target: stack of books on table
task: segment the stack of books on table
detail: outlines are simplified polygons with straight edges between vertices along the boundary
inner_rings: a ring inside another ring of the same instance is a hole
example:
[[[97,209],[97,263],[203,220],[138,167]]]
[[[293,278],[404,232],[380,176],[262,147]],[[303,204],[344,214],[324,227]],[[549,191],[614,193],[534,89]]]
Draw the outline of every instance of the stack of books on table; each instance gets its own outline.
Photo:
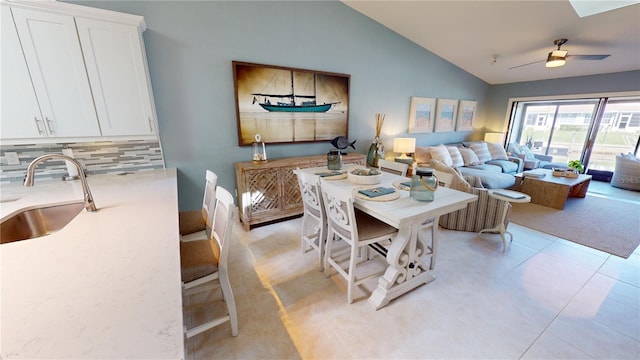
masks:
[[[523,174],[524,177],[532,178],[536,178],[537,179],[542,178],[546,176],[546,172],[542,169],[536,169],[532,170],[524,171]]]

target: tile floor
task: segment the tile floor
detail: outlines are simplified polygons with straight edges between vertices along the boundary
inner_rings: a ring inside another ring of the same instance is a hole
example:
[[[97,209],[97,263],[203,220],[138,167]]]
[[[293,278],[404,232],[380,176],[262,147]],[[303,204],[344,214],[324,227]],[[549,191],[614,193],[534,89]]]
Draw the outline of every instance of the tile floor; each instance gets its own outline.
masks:
[[[434,273],[436,280],[396,299],[377,312],[366,301],[368,294],[363,291],[351,306],[346,303],[346,290],[341,278],[325,278],[319,270],[314,253],[301,254],[298,238],[301,222],[300,218],[256,228],[247,233],[239,225],[235,228],[239,235],[231,250],[231,280],[239,313],[239,336],[231,337],[228,323],[187,340],[186,359],[426,359],[640,359],[640,249],[624,259],[513,224],[508,225],[515,238],[503,254],[499,235],[440,230],[439,253]],[[185,298],[185,322],[209,317],[221,308],[219,292],[209,292]],[[626,192],[629,198],[640,198],[640,193]],[[597,184],[591,196],[602,196],[602,190],[596,193]]]

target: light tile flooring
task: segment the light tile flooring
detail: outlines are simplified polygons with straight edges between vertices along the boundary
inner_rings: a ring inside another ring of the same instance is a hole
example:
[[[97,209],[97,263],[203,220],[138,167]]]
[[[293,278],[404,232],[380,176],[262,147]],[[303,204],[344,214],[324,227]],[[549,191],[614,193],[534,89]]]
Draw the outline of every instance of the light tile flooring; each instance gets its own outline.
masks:
[[[247,233],[238,225],[238,240],[233,244],[230,262],[232,282],[239,314],[239,336],[232,338],[228,323],[187,340],[187,359],[412,359],[640,359],[640,249],[624,259],[513,224],[508,225],[515,238],[503,254],[499,235],[485,234],[481,238],[473,233],[441,230],[439,240],[439,253],[434,273],[436,280],[396,299],[377,312],[366,301],[368,294],[363,291],[353,304],[347,305],[345,283],[337,277],[326,278],[319,272],[315,253],[301,254],[299,240],[300,218],[256,228]],[[185,300],[185,322],[199,321],[221,309],[221,303],[210,304],[221,297],[218,292],[195,295]],[[636,198],[639,193],[625,192],[625,197]]]

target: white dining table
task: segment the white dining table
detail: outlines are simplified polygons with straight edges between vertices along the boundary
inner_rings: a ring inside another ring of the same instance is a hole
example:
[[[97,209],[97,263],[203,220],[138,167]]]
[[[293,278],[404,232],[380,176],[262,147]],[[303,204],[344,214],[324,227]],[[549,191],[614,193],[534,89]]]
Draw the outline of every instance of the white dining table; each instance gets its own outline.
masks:
[[[421,285],[429,283],[435,279],[425,261],[425,257],[431,254],[419,233],[425,224],[432,221],[437,233],[438,220],[440,216],[466,207],[469,202],[477,201],[477,196],[441,186],[437,188],[434,201],[428,202],[417,201],[409,197],[409,191],[395,187],[394,183],[411,181],[409,178],[383,172],[382,180],[379,184],[371,185],[365,185],[353,183],[347,179],[324,178],[334,184],[350,192],[365,186],[374,186],[393,187],[400,195],[398,199],[387,201],[368,200],[359,196],[354,196],[354,207],[398,229],[398,235],[392,242],[387,252],[386,259],[388,266],[383,275],[379,278],[377,287],[372,293],[368,301],[376,310],[382,308],[392,300],[404,294]],[[326,167],[300,169],[298,170],[316,174],[329,171]],[[348,171],[357,166],[343,167],[342,171]]]

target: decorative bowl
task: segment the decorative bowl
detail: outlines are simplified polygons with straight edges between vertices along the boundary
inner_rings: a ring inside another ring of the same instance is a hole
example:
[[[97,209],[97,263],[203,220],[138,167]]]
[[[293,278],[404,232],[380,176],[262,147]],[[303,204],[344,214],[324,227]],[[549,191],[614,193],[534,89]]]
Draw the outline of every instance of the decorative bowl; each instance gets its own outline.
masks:
[[[353,183],[357,184],[368,185],[379,184],[382,180],[383,174],[377,169],[359,168],[348,172],[348,180]]]

